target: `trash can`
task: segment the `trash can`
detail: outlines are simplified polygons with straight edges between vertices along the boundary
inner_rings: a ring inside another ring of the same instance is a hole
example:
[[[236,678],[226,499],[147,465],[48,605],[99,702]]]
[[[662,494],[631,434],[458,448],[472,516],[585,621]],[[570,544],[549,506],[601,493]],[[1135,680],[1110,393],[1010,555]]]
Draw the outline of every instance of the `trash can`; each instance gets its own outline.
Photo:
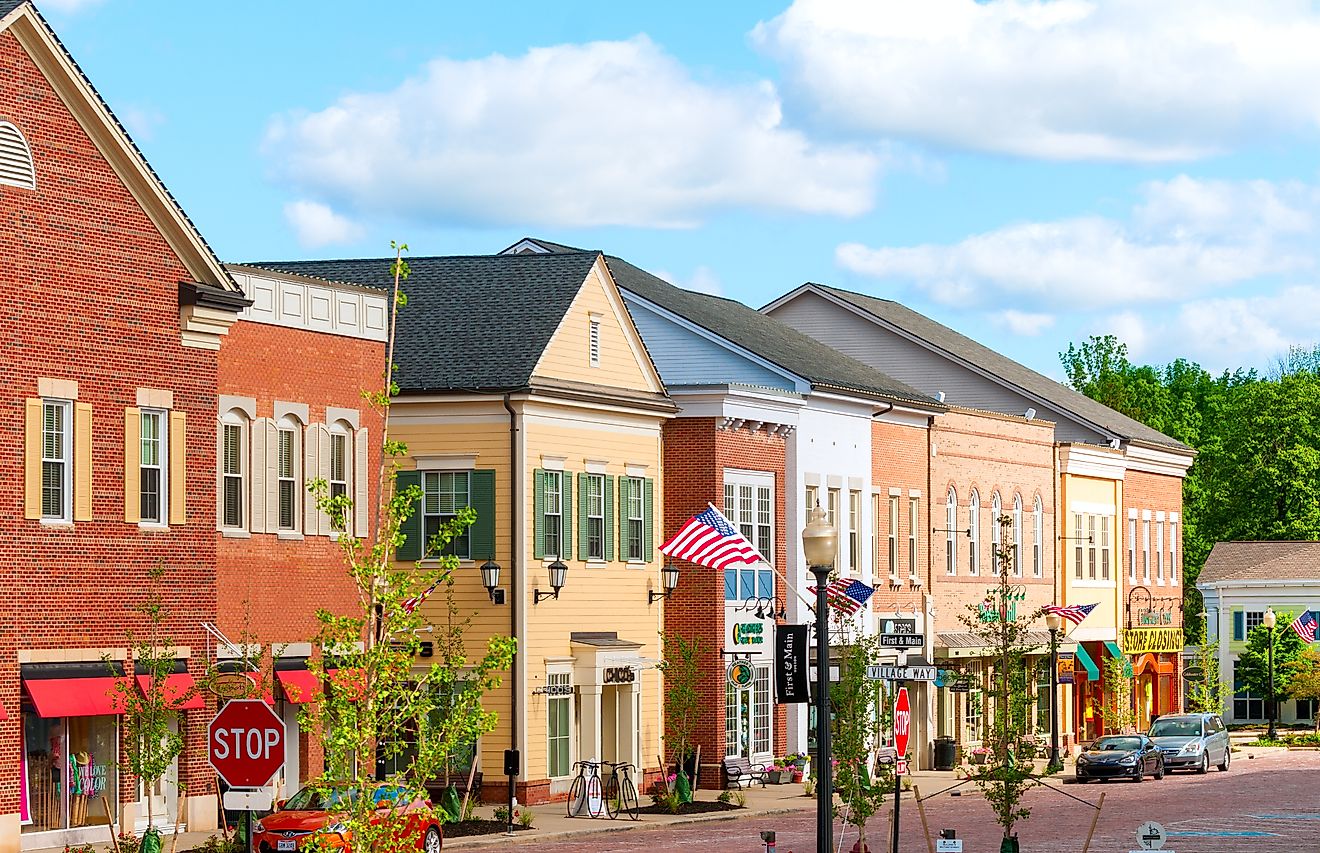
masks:
[[[946,771],[953,770],[956,765],[956,746],[954,738],[945,736],[935,738],[934,755],[935,770]]]

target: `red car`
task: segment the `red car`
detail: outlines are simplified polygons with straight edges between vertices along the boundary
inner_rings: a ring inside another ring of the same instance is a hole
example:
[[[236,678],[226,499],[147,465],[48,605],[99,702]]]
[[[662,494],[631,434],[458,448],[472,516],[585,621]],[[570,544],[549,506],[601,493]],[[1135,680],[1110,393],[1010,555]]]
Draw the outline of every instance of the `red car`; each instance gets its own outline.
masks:
[[[296,853],[315,834],[322,833],[324,846],[351,848],[351,831],[342,823],[344,807],[360,796],[355,788],[346,787],[324,790],[306,786],[279,806],[277,811],[257,821],[253,829],[257,853]],[[428,800],[412,795],[402,786],[381,783],[370,791],[377,808],[373,824],[402,814],[410,833],[416,833],[418,850],[428,853],[441,853],[444,830],[435,816]]]

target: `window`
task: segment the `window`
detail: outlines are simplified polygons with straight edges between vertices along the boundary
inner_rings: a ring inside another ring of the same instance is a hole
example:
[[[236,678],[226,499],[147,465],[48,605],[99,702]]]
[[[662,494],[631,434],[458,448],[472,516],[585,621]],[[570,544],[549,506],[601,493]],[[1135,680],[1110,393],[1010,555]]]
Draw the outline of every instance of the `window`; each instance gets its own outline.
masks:
[[[424,472],[422,476],[423,499],[422,504],[422,529],[427,557],[450,555],[466,560],[470,558],[470,527],[452,539],[438,552],[434,552],[430,544],[446,523],[452,521],[463,508],[470,506],[470,472]]]
[[[741,697],[744,692],[726,681],[726,756],[735,756],[743,754],[744,750],[739,737],[740,730],[739,709]]]
[[[166,444],[163,435],[166,414],[162,411],[143,409],[140,415],[140,430],[139,434],[140,448],[139,462],[140,476],[139,499],[139,519],[143,522],[160,524],[165,523],[165,464]]]
[[[1087,530],[1087,546],[1088,578],[1091,580],[1096,580],[1098,576],[1097,571],[1097,557],[1098,555],[1096,531],[1097,521],[1096,516],[1089,514],[1086,516]]]
[[[45,400],[43,404],[42,449],[42,518],[64,521],[71,520],[71,402],[65,401]]]
[[[549,770],[549,776],[553,778],[567,777],[571,774],[570,747],[571,716],[572,710],[571,673],[547,673],[547,686],[550,690],[547,706],[547,723]]]
[[[589,322],[589,356],[590,366],[595,367],[599,367],[600,363],[600,321],[592,318]]]
[[[1295,717],[1297,721],[1313,721],[1316,716],[1317,702],[1313,699],[1297,699],[1296,702],[1296,708]]]
[[[1151,579],[1150,564],[1150,552],[1151,536],[1150,523],[1149,519],[1143,519],[1142,526],[1142,576],[1143,582],[1149,584]]]
[[[1075,578],[1080,580],[1083,576],[1084,545],[1083,526],[1082,517],[1080,513],[1073,513],[1074,564],[1075,568]]]
[[[949,488],[946,498],[946,575],[956,575],[956,550],[955,546],[957,521],[957,497],[954,488]]]
[[[1021,496],[1015,493],[1012,520],[1012,534],[1013,538],[1011,558],[1014,576],[1021,577],[1022,573],[1021,555],[1022,547],[1022,520],[1023,510]]]
[[[585,492],[584,497],[586,514],[584,522],[586,529],[586,553],[581,555],[585,560],[605,560],[605,477],[599,474],[589,474],[584,478]]]
[[[1049,733],[1051,729],[1050,710],[1050,690],[1049,657],[1038,665],[1035,670],[1035,693],[1036,701],[1035,728],[1036,734]]]
[[[829,524],[834,528],[836,532],[839,530],[839,519],[840,489],[827,489],[827,496],[826,517]],[[835,565],[837,569],[839,565],[839,548],[841,544],[841,539],[836,536],[836,546]]]
[[[1129,547],[1128,551],[1129,561],[1129,580],[1135,583],[1137,578],[1137,560],[1136,556],[1137,540],[1136,518],[1129,518],[1128,525],[1128,537]]]
[[[563,526],[563,511],[562,492],[563,478],[562,471],[543,471],[544,502],[543,506],[544,556],[548,559],[558,558],[561,554],[564,531]]]
[[[991,500],[991,553],[992,557],[991,574],[997,576],[1000,572],[1001,559],[1003,554],[1002,529],[1000,522],[1002,511],[1002,501],[998,492],[993,492]]]
[[[854,573],[860,573],[861,555],[861,516],[862,512],[861,492],[854,490],[849,492],[849,549],[850,567]]]
[[[0,121],[0,185],[7,185],[27,189],[35,189],[35,171],[30,149],[22,133],[11,123]]]
[[[1263,624],[1264,611],[1246,611],[1244,618],[1246,636],[1242,639],[1247,639],[1252,631]]]
[[[966,680],[970,682],[971,689],[966,693],[966,712],[964,716],[965,728],[965,741],[980,742],[982,733],[981,729],[983,704],[982,680],[983,666],[980,661],[973,661],[968,666],[966,672]]]
[[[1233,716],[1235,720],[1263,720],[1265,716],[1264,700],[1251,694],[1242,683],[1239,670],[1241,665],[1241,661],[1234,661],[1233,675],[1234,679]]]
[[[1110,525],[1110,516],[1101,515],[1099,519],[1099,542],[1101,577],[1105,581],[1110,580],[1111,553],[1109,533]]]
[[[1178,585],[1178,572],[1176,566],[1176,549],[1178,533],[1178,522],[1170,520],[1169,529],[1169,550],[1168,571],[1169,581],[1171,585]]]
[[[969,543],[969,574],[974,575],[979,574],[980,554],[980,525],[979,520],[980,504],[979,493],[973,489],[969,501],[968,515]]]
[[[806,506],[809,513],[817,507],[819,502],[818,486],[810,485],[805,487],[805,494]]]
[[[330,434],[329,487],[329,496],[333,498],[348,495],[348,435],[333,430]]]
[[[1042,577],[1043,573],[1042,553],[1044,535],[1043,518],[1043,511],[1041,499],[1037,496],[1034,501],[1033,512],[1033,577]]]
[[[740,533],[756,546],[767,563],[773,562],[773,487],[769,481],[762,480],[758,482],[726,482],[724,486],[724,513],[738,528]],[[731,601],[741,601],[757,597],[774,598],[773,569],[741,565],[736,568],[725,568],[725,599]]]
[[[222,525],[227,528],[242,528],[245,522],[244,515],[244,457],[243,446],[244,430],[242,425],[235,423],[223,423],[222,428]]]
[[[1164,538],[1164,522],[1157,519],[1155,529],[1155,549],[1156,571],[1156,579],[1157,585],[1163,585],[1165,581],[1164,564],[1164,550],[1163,546]]]
[[[298,493],[296,476],[297,438],[297,430],[282,425],[277,431],[277,470],[278,492],[278,526],[280,530],[295,530],[297,526]]]
[[[899,497],[890,495],[889,500],[888,527],[888,556],[889,574],[895,578],[898,574],[899,558],[898,560]]]
[[[630,561],[640,561],[644,559],[643,550],[643,516],[644,482],[643,478],[625,478],[628,485],[626,495],[626,531],[624,536],[625,550],[624,557]]]
[[[771,710],[770,687],[770,666],[756,666],[752,691],[753,695],[753,749],[756,754],[763,754],[771,752]]]
[[[915,577],[918,573],[918,546],[919,512],[920,499],[915,497],[909,497],[909,532],[908,543],[909,573]]]
[[[878,494],[872,494],[872,512],[871,539],[872,562],[873,570],[877,572],[882,564],[882,556],[880,551],[882,538],[879,534],[879,520],[882,516],[882,496]]]

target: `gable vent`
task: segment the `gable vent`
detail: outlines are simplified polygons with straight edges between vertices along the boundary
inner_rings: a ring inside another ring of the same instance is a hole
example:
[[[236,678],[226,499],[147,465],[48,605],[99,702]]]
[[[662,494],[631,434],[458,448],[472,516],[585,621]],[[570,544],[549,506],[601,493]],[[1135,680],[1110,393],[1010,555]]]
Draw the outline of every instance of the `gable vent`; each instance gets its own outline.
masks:
[[[13,125],[6,122],[0,122],[0,185],[9,185],[27,189],[35,189],[35,171],[29,147],[21,132]]]

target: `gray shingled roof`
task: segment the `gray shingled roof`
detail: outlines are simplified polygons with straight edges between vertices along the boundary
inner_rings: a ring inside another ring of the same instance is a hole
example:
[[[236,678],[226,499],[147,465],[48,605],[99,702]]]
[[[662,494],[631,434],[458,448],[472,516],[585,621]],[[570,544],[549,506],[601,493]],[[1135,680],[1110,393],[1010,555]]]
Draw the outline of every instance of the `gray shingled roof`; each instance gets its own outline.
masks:
[[[1320,581],[1320,541],[1231,541],[1216,543],[1197,579],[1198,585],[1234,580],[1258,580],[1263,581],[1307,579]]]
[[[960,360],[971,363],[1083,420],[1097,425],[1123,439],[1180,450],[1191,450],[1185,444],[1081,394],[899,303],[825,285],[810,283],[811,287],[818,288],[918,338],[927,344]]]
[[[395,354],[397,384],[403,392],[458,390],[507,390],[525,387],[550,340],[580,290],[598,255],[589,253],[568,254],[460,256],[407,258],[412,273],[403,286],[409,304],[400,312]],[[261,262],[248,266],[391,290],[390,258],[346,260]]]
[[[1,19],[28,0],[0,0],[0,17]]]
[[[944,408],[933,398],[747,306],[733,300],[681,289],[617,257],[607,255],[606,260],[618,286],[670,311],[818,386],[862,393],[916,404],[936,411]]]

